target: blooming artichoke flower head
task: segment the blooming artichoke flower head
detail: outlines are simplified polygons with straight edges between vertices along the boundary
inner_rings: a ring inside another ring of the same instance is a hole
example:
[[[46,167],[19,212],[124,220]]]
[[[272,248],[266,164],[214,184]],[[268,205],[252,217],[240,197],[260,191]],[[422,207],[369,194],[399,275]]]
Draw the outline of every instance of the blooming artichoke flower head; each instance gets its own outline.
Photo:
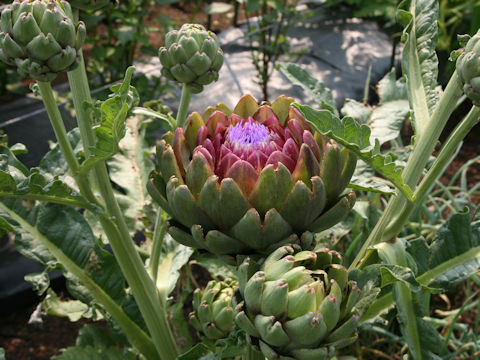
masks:
[[[245,302],[238,307],[238,313],[235,320],[238,326],[247,332],[253,343],[257,344],[268,359],[276,359],[321,360],[330,359],[336,348],[346,347],[357,339],[356,330],[359,318],[355,306],[362,292],[354,281],[349,281],[347,269],[341,265],[342,258],[338,252],[324,248],[313,251],[303,251],[291,246],[283,246],[274,251],[265,261],[260,270],[256,272],[246,281],[241,282],[240,288]],[[246,259],[239,268],[241,277],[249,272],[250,259]]]
[[[235,327],[234,319],[236,314],[236,303],[234,294],[238,286],[237,280],[225,279],[225,281],[219,281],[213,280],[209,282],[204,290],[196,289],[193,298],[193,307],[194,311],[189,314],[190,321],[197,331],[208,339],[215,340],[226,338]]]
[[[478,30],[476,34],[469,39],[463,51],[457,59],[456,64],[456,70],[463,84],[463,89],[465,94],[476,106],[480,106],[480,30]]]
[[[72,7],[77,8],[83,10],[98,10],[107,6],[113,3],[113,1],[111,0],[68,0]]]
[[[193,93],[199,93],[203,90],[203,86],[218,80],[220,67],[223,65],[223,53],[219,45],[216,35],[212,32],[205,29],[202,25],[196,24],[183,24],[180,30],[172,30],[166,35],[165,42],[165,46],[159,49],[159,56],[162,66],[162,74],[167,78],[187,85]]]
[[[0,23],[0,60],[10,65],[16,66],[21,76],[32,77],[40,81],[51,81],[56,77],[57,73],[74,69],[78,64],[79,59],[78,52],[85,39],[86,32],[85,25],[81,22],[74,24],[70,4],[63,0],[15,0],[1,12]]]
[[[219,254],[230,254],[267,253],[283,244],[300,243],[307,247],[313,243],[313,232],[321,231],[332,226],[343,218],[352,207],[355,199],[353,192],[341,196],[355,169],[356,159],[349,151],[315,133],[297,110],[289,104],[294,100],[281,96],[271,105],[260,105],[249,95],[242,98],[233,111],[222,105],[208,109],[202,117],[199,113],[192,113],[187,120],[186,129],[177,128],[175,133],[167,133],[157,146],[157,171],[152,173],[149,189],[153,197],[174,219],[170,222],[169,233],[178,241],[186,245],[207,250]]]

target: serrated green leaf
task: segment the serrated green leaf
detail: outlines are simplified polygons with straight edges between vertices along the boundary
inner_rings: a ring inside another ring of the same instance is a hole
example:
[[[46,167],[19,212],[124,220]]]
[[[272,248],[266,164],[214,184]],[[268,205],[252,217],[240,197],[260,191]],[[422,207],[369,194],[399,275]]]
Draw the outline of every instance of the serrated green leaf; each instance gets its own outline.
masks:
[[[70,183],[74,183],[73,178],[69,174],[69,168],[58,143],[52,144],[51,150],[41,159],[39,166],[40,171],[46,176],[51,176],[52,178],[55,176],[64,181]],[[72,148],[77,156],[78,159],[83,151],[79,129],[76,128],[66,134]]]
[[[438,67],[438,59],[435,51],[437,40],[438,1],[434,0],[404,0],[399,6],[398,18],[405,28],[403,34],[402,39],[405,43],[402,59],[402,67],[403,73],[406,79],[408,96],[413,113],[414,127],[417,135],[421,135],[438,100],[438,94],[436,90],[437,85]]]
[[[413,306],[413,295],[408,285],[404,282],[397,281],[393,283],[393,297],[395,298],[397,306],[397,317],[399,321],[403,335],[408,345],[410,354],[416,359],[421,359],[423,351],[417,322],[421,320],[416,317],[415,310]],[[391,243],[381,243],[374,246],[380,258],[385,265],[393,265],[407,268],[407,255],[404,242],[398,239]]]
[[[413,200],[413,193],[409,186],[404,183],[402,176],[402,170],[396,166],[389,156],[382,155],[380,152],[380,146],[378,140],[372,148],[370,141],[371,130],[368,126],[358,124],[352,117],[347,117],[340,119],[330,112],[326,110],[316,110],[306,105],[301,105],[295,102],[293,105],[300,111],[308,122],[321,134],[330,137],[347,148],[391,182],[409,200]]]
[[[157,119],[161,121],[162,127],[164,130],[169,131],[174,130],[176,126],[176,119],[171,116],[171,115],[158,112],[148,108],[141,107],[137,107],[131,112],[135,115],[141,115]]]
[[[306,70],[295,64],[291,63],[280,64],[280,70],[287,78],[291,82],[295,85],[301,86],[312,99],[322,108],[330,110],[337,116],[338,116],[337,106],[334,99],[331,91],[326,87],[324,83],[312,77]]]
[[[236,267],[227,264],[221,259],[217,256],[209,253],[204,253],[200,254],[195,252],[193,259],[196,260],[194,261],[206,269],[210,274],[212,278],[217,279],[224,279],[226,276],[232,279],[236,279]]]
[[[371,129],[370,142],[374,143],[377,138],[380,145],[398,137],[405,121],[409,115],[410,111],[405,83],[402,79],[396,80],[394,69],[382,78],[377,86],[380,101],[378,105],[371,107],[349,99],[345,103],[341,111],[343,115],[353,117],[358,123],[368,125]]]
[[[42,302],[42,308],[47,314],[62,317],[68,317],[71,322],[75,322],[81,319],[86,314],[89,312],[89,306],[82,302],[77,300],[62,300],[52,291],[54,290],[49,289],[45,298]]]
[[[127,300],[124,277],[113,255],[100,248],[88,224],[82,215],[71,207],[58,204],[34,204],[14,199],[4,199],[0,204],[0,216],[11,225],[17,235],[15,241],[18,250],[23,254],[49,268],[60,266],[68,271],[68,275],[78,279],[97,303],[103,305],[115,318],[121,325],[132,344],[145,354],[150,354],[154,359],[156,352],[154,346],[146,332],[137,323],[137,319],[129,317],[122,308]]]
[[[148,175],[154,168],[154,164],[150,158],[150,151],[144,139],[144,135],[145,128],[141,126],[140,117],[129,117],[126,121],[126,126],[128,131],[124,138],[120,141],[119,146],[120,151],[111,158],[108,162],[109,172],[111,180],[123,190],[122,192],[116,192],[116,197],[121,208],[125,216],[131,233],[142,230],[144,226],[140,219],[144,207],[149,197],[147,190]]]
[[[377,139],[381,145],[386,142],[396,139],[399,135],[405,121],[407,119],[410,112],[408,100],[393,100],[379,105],[373,110],[368,122],[371,129],[371,139]]]
[[[179,271],[189,260],[193,252],[192,248],[180,244],[172,239],[170,235],[166,234],[163,240],[162,252],[159,263],[158,272],[159,275],[157,279],[157,288],[162,298],[166,299],[169,294],[173,291],[179,277]]]
[[[76,345],[82,347],[90,346],[95,347],[108,347],[115,346],[116,344],[113,338],[105,331],[93,325],[88,324],[79,330],[79,334],[76,341]]]
[[[429,248],[430,252],[429,263],[429,270],[420,275],[417,279],[421,282],[428,282],[434,287],[440,287],[446,289],[456,285],[470,276],[480,271],[480,221],[471,222],[471,214],[468,210],[461,213],[452,215],[448,221],[437,231],[436,235]]]
[[[351,117],[356,120],[360,124],[367,124],[369,118],[372,112],[371,108],[355,100],[351,99],[346,99],[344,104],[341,110],[341,114],[345,116]]]
[[[379,97],[380,102],[384,103],[397,100],[407,100],[408,96],[405,81],[403,78],[397,79],[396,76],[396,71],[397,70],[393,69],[385,75],[379,82],[377,85],[377,90]]]
[[[480,220],[471,223],[471,211],[464,212],[452,215],[448,221],[439,229],[430,246],[421,238],[406,243],[406,248],[409,254],[416,262],[418,272],[416,279],[424,288],[428,286],[432,288],[448,289],[480,271]],[[361,321],[367,321],[380,314],[394,304],[394,299],[391,292],[376,300]]]
[[[421,290],[420,284],[416,281],[415,276],[413,272],[410,268],[397,265],[385,265],[381,267],[382,282],[381,286],[384,287],[394,283],[400,281],[406,285],[410,290],[410,291],[417,292]]]
[[[135,95],[132,95],[130,83],[134,69],[135,68],[131,67],[127,69],[123,83],[113,88],[114,92],[112,97],[104,101],[100,106],[101,117],[100,120],[100,125],[94,128],[96,140],[95,146],[91,148],[91,156],[83,162],[80,168],[80,173],[87,173],[91,167],[99,162],[104,161],[110,158],[119,151],[119,142],[125,135],[126,130],[125,121],[129,110],[136,105]]]
[[[30,282],[32,285],[33,290],[37,292],[39,296],[43,295],[50,285],[50,279],[48,273],[48,269],[45,269],[43,272],[39,273],[34,273],[28,274],[24,276],[25,281]]]
[[[372,192],[379,193],[387,195],[391,195],[395,193],[395,189],[389,186],[389,184],[384,180],[375,176],[375,171],[364,162],[362,162],[357,164],[355,171],[348,187],[355,190]]]
[[[44,201],[92,209],[92,205],[77,192],[65,183],[58,178],[60,177],[43,173],[40,168],[34,168],[29,171],[25,169],[15,156],[8,148],[0,147],[0,196],[21,198],[23,199]]]

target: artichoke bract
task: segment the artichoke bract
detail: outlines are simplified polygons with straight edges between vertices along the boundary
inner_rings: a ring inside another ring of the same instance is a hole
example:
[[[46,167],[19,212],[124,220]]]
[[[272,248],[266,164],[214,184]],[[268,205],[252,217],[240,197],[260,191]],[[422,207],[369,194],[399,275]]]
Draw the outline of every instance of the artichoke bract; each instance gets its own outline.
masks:
[[[362,292],[354,281],[349,281],[347,269],[341,265],[342,258],[338,252],[324,248],[313,251],[301,251],[291,246],[280,247],[266,259],[261,269],[251,276],[247,276],[250,264],[247,258],[238,270],[245,280],[240,282],[240,288],[245,302],[239,305],[235,323],[252,338],[252,343],[257,342],[264,355],[269,359],[323,360],[332,358],[336,350],[356,341],[359,316],[355,308]]]
[[[456,70],[462,82],[465,95],[471,100],[474,105],[480,106],[480,29],[467,43],[463,51],[457,59],[456,64]]]
[[[196,289],[193,296],[193,305],[194,311],[190,313],[189,317],[191,323],[198,332],[211,340],[216,340],[226,338],[235,327],[234,319],[236,314],[236,304],[234,295],[235,291],[238,287],[238,282],[230,279],[225,279],[225,281],[217,281],[213,280],[209,282],[204,290]]]
[[[79,61],[79,50],[85,39],[86,31],[85,26],[81,21],[77,24],[73,23],[71,8],[68,2],[62,0],[58,1],[52,0],[16,0],[2,11],[0,19],[0,60],[10,65],[16,66],[21,76],[34,78],[40,81],[52,81],[59,72],[74,70]]]
[[[88,10],[98,10],[107,6],[113,3],[113,1],[111,0],[69,0],[69,4],[70,3],[72,7],[87,11]]]
[[[268,254],[281,245],[297,243],[307,248],[313,244],[313,233],[327,229],[337,223],[350,211],[355,201],[355,192],[343,193],[354,171],[357,159],[349,151],[315,133],[299,112],[291,105],[293,98],[280,97],[270,105],[266,104],[259,106],[253,97],[245,95],[232,111],[222,104],[207,109],[203,116],[195,112],[188,117],[185,129],[179,128],[164,135],[157,147],[157,160],[156,171],[152,172],[148,186],[149,191],[155,201],[172,216],[168,229],[173,238],[184,245],[207,250],[218,255],[232,255],[257,253]]]
[[[168,79],[173,80],[183,84],[187,84],[190,90],[194,93],[199,93],[203,90],[203,86],[218,80],[220,67],[223,65],[223,53],[219,45],[216,35],[212,32],[205,29],[202,25],[196,24],[184,24],[180,30],[175,30],[171,31],[166,35],[165,42],[165,47],[159,48],[159,56],[162,67],[161,73]]]

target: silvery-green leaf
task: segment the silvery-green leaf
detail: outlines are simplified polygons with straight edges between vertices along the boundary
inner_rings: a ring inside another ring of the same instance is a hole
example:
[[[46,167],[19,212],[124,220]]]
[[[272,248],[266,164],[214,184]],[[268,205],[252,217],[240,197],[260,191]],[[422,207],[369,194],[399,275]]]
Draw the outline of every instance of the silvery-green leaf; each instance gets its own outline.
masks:
[[[321,108],[325,108],[331,111],[336,115],[338,115],[337,106],[330,89],[326,88],[325,84],[317,79],[313,78],[306,70],[295,64],[291,63],[280,64],[280,69],[283,74],[295,85],[301,86],[306,92]]]
[[[437,85],[438,65],[438,59],[435,51],[438,33],[437,25],[438,15],[438,1],[434,0],[405,0],[400,3],[397,17],[399,21],[404,27],[402,38],[405,43],[402,59],[402,67],[403,73],[406,79],[407,89],[410,105],[414,114],[414,127],[417,134],[422,134],[432,112],[435,107],[438,100],[438,95],[436,89]]]

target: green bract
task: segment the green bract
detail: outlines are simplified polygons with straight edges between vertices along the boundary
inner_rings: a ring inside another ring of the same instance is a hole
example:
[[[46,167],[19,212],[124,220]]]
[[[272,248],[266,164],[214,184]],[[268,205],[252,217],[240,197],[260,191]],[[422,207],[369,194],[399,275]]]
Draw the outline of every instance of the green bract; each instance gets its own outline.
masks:
[[[157,165],[149,183],[149,193],[172,217],[168,230],[175,240],[185,245],[206,250],[216,254],[227,255],[259,253],[267,254],[285,244],[298,243],[307,249],[313,242],[313,233],[327,229],[342,219],[351,209],[355,200],[354,192],[343,193],[354,171],[357,159],[348,150],[314,132],[298,111],[290,105],[293,100],[282,96],[270,105],[266,104],[259,106],[251,96],[245,95],[232,112],[223,104],[207,109],[203,116],[198,113],[192,113],[187,120],[185,129],[178,127],[174,133],[168,132],[157,146]]]
[[[214,340],[225,338],[228,336],[235,326],[234,321],[236,304],[234,300],[234,293],[238,286],[237,282],[229,279],[223,281],[217,281],[213,280],[209,282],[204,290],[196,289],[194,293],[193,302],[194,311],[189,314],[191,323],[197,331],[205,336],[209,339]]]
[[[468,98],[470,98],[474,105],[480,106],[480,29],[467,43],[463,51],[457,59],[456,64],[456,70],[463,84],[463,89]]]
[[[2,11],[0,19],[0,59],[8,64],[17,66],[19,74],[26,77],[32,77],[40,81],[51,81],[56,77],[57,73],[74,69],[79,64],[78,52],[85,39],[86,29],[82,22],[75,24],[72,19],[72,14],[70,4],[63,0],[59,1],[25,0],[16,0]]]
[[[205,29],[202,25],[196,24],[184,24],[180,30],[175,30],[171,31],[166,35],[165,42],[165,47],[159,48],[159,56],[162,66],[162,74],[169,79],[188,85],[190,89],[193,93],[198,93],[202,91],[203,86],[218,80],[218,73],[223,63],[223,53],[219,46],[217,37],[214,33]]]
[[[324,248],[313,251],[300,251],[291,246],[284,246],[272,253],[265,261],[260,271],[249,277],[250,267],[250,259],[246,259],[240,267],[240,288],[245,302],[239,305],[239,312],[236,317],[236,324],[251,336],[253,343],[257,338],[259,347],[268,359],[280,359],[317,360],[330,359],[336,349],[349,345],[357,339],[356,330],[359,318],[354,307],[360,297],[361,292],[355,282],[348,280],[348,272],[341,264],[341,256],[335,251]]]
[[[113,3],[113,1],[111,0],[69,0],[69,2],[71,6],[82,10],[97,10],[105,7]]]

